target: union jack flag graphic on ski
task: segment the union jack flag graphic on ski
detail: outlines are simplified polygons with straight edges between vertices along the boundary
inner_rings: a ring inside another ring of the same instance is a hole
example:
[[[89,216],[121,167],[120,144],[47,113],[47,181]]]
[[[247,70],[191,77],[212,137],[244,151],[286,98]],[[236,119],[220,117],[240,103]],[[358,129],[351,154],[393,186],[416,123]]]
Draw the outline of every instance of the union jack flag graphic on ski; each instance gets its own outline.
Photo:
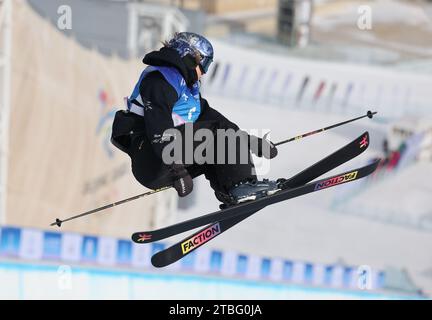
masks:
[[[367,147],[369,143],[368,137],[369,138],[368,134],[366,134],[362,139],[360,142],[360,148]]]
[[[140,233],[142,234],[139,234],[136,241],[139,242],[144,242],[149,240],[153,237],[152,236],[151,234]]]

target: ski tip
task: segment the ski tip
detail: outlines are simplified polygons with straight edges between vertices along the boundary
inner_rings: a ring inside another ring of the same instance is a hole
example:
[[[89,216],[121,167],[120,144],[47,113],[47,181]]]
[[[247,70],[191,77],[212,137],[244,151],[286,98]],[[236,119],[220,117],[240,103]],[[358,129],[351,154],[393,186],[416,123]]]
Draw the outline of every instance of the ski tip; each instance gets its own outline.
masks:
[[[169,265],[170,264],[163,263],[162,259],[159,258],[157,253],[151,257],[151,263],[154,267],[159,268],[165,267]]]
[[[369,132],[367,131],[366,130],[363,134],[358,137],[356,141],[357,141],[359,148],[365,150],[368,148],[370,140]]]
[[[368,173],[369,174],[371,174],[376,171],[376,170],[381,162],[382,159],[380,158],[376,158],[374,161],[367,166],[369,168]]]
[[[377,158],[372,164],[370,167],[370,171],[369,173],[370,175],[375,174],[376,171],[380,165],[382,161],[382,159],[381,158]]]

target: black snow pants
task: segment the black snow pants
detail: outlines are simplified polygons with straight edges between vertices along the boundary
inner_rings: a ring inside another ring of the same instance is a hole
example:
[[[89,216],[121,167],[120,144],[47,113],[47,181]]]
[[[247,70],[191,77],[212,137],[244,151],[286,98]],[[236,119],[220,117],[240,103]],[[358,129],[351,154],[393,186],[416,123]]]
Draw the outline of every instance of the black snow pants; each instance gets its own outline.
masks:
[[[247,143],[243,140],[248,136],[238,137],[236,141],[235,156],[235,161],[233,165],[228,162],[228,156],[230,152],[233,152],[232,148],[228,148],[228,144],[225,144],[225,152],[224,163],[219,164],[217,160],[217,141],[221,138],[212,127],[214,139],[210,146],[214,151],[214,159],[213,164],[206,163],[202,164],[193,163],[184,165],[191,177],[194,178],[203,174],[210,183],[216,194],[221,193],[226,194],[231,187],[235,184],[244,181],[256,179],[253,162],[249,150],[247,150],[247,161],[240,162],[241,158],[241,154],[240,143]],[[154,155],[148,138],[144,135],[137,136],[132,140],[129,152],[132,162],[132,171],[136,179],[143,185],[151,189],[155,189],[167,186],[172,185],[174,180],[168,165]],[[206,124],[202,125],[199,128],[206,127]]]

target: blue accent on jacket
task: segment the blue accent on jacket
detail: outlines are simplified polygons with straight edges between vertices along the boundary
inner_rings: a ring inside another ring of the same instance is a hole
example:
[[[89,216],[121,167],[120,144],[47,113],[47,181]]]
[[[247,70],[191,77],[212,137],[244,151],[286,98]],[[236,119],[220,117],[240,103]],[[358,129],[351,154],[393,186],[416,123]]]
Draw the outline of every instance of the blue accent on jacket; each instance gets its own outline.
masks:
[[[196,82],[190,89],[186,84],[186,82],[180,73],[175,67],[155,66],[148,66],[143,71],[132,93],[128,99],[128,108],[130,108],[130,104],[135,100],[142,103],[143,99],[140,96],[140,86],[141,82],[150,72],[159,71],[170,85],[177,91],[178,99],[172,109],[172,118],[175,126],[177,126],[187,122],[195,122],[198,118],[201,112],[201,108],[199,92],[199,82]]]

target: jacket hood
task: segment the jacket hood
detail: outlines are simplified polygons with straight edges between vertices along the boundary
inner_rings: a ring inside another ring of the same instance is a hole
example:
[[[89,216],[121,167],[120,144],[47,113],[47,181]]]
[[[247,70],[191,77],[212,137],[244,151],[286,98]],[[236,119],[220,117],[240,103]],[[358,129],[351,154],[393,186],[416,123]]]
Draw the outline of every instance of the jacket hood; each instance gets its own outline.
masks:
[[[175,49],[174,49],[164,47],[157,51],[153,51],[145,55],[143,59],[143,63],[153,66],[168,66],[175,67],[180,73],[183,77],[187,83],[190,83],[190,78],[188,72],[187,66],[178,53]]]

